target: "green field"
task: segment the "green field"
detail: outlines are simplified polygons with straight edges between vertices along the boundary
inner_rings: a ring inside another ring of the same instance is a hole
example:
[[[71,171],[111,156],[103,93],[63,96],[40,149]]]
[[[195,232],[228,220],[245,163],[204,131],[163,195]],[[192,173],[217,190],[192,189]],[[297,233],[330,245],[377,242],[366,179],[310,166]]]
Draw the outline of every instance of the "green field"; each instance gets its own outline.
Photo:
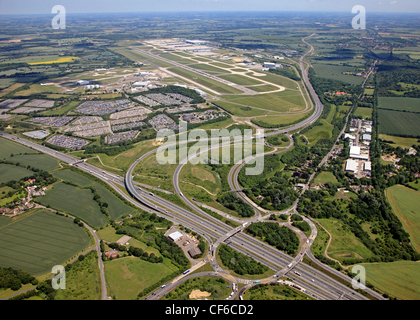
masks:
[[[73,186],[62,183],[56,183],[51,190],[47,191],[46,196],[39,198],[39,202],[45,206],[49,205],[53,208],[62,211],[67,212],[82,219],[92,226],[96,228],[106,225],[106,217],[101,212],[98,204],[93,199],[93,195],[90,190],[77,188]]]
[[[102,198],[102,200],[108,204],[108,211],[111,218],[111,219],[115,220],[122,216],[123,215],[131,213],[134,210],[128,206],[121,200],[111,192],[107,189],[101,185],[95,182],[94,187]]]
[[[204,293],[211,294],[206,299],[217,300],[222,300],[228,297],[232,292],[231,288],[226,287],[231,284],[226,280],[222,278],[216,277],[206,276],[202,277],[190,279],[183,283],[177,287],[172,291],[163,297],[161,300],[196,300],[192,297],[190,298],[191,293],[195,290],[199,290]]]
[[[23,178],[33,176],[34,172],[18,166],[6,164],[0,164],[0,183],[4,183],[12,180],[17,181]]]
[[[71,270],[66,272],[66,289],[59,289],[53,300],[101,300],[101,285],[100,272],[98,266],[98,261],[97,252],[94,250],[85,255],[84,261],[76,261],[71,266]]]
[[[416,251],[420,252],[420,191],[415,191],[404,186],[396,185],[391,187],[386,190],[386,195],[389,202],[394,212],[398,217],[402,223],[405,229],[410,235],[412,244]]]
[[[148,262],[132,256],[132,257],[121,258],[110,261],[105,261],[104,263],[106,282],[109,287],[110,296],[120,300],[132,300],[136,299],[138,294],[146,288],[154,284],[163,278],[173,273],[174,271],[164,263],[157,264]]]
[[[402,148],[406,148],[408,149],[412,147],[413,145],[417,145],[419,144],[418,141],[420,139],[414,138],[406,138],[388,135],[382,134],[380,134],[379,137],[380,139],[394,142],[394,144],[390,144],[395,148],[399,146]]]
[[[378,109],[379,121],[379,128],[380,134],[384,134],[402,136],[409,136],[420,137],[420,114],[404,112],[390,110]]]
[[[398,111],[403,111],[420,112],[420,99],[416,98],[394,97],[379,97],[378,100],[378,108],[381,109],[390,109]]]
[[[356,85],[361,85],[365,78],[352,75],[346,75],[341,73],[346,72],[355,72],[355,68],[351,67],[340,66],[323,64],[313,63],[313,66],[318,77],[324,78],[341,81],[349,84]]]
[[[364,119],[372,119],[372,115],[373,109],[371,108],[357,107],[356,111],[354,113],[355,116],[358,117],[362,117]]]
[[[255,119],[262,122],[258,122],[258,126],[270,128],[270,126],[276,126],[280,127],[282,126],[286,126],[291,123],[302,120],[309,115],[309,112],[302,114],[286,114],[282,116],[274,116],[260,117]]]
[[[59,216],[45,210],[41,210],[0,229],[0,266],[26,270],[33,275],[38,275],[50,272],[53,266],[62,264],[82,250],[90,244],[90,240],[85,230],[77,225],[70,219]]]
[[[249,289],[244,292],[243,299],[246,300],[314,300],[314,298],[310,297],[295,289],[286,285],[280,284],[273,285],[258,285]]]
[[[26,166],[30,166],[41,170],[48,171],[55,169],[58,165],[58,161],[55,159],[49,156],[42,154],[37,154],[33,155],[25,155],[15,156],[7,160],[12,161],[15,163],[19,163],[22,165]]]
[[[320,185],[324,184],[328,182],[338,183],[337,179],[336,178],[333,173],[328,171],[323,171],[325,172],[321,172],[314,180],[314,183]]]
[[[368,282],[380,290],[404,300],[420,300],[420,276],[419,278],[420,270],[420,262],[404,261],[396,261],[398,262],[386,263],[377,263],[365,264],[361,265],[366,268],[366,281]]]
[[[328,249],[328,255],[333,258],[342,262],[344,260],[348,258],[357,258],[362,259],[371,257],[373,254],[349,229],[346,225],[344,225],[341,221],[334,218],[329,219],[317,219],[317,221],[321,223],[329,232],[332,236],[332,240],[330,245]]]
[[[59,170],[61,171],[57,171],[52,174],[53,176],[64,181],[69,181],[79,185],[80,186],[85,187],[89,186],[93,184],[93,182],[87,178],[77,173],[70,170]]]
[[[218,76],[221,78],[237,84],[240,85],[246,85],[244,86],[251,85],[257,85],[262,84],[264,83],[253,78],[246,77],[241,75],[233,74],[230,75],[226,75]]]
[[[28,153],[34,153],[35,151],[29,148],[4,138],[0,138],[0,157],[1,159],[5,159],[9,158],[12,154],[14,155]]]
[[[259,92],[269,92],[278,90],[279,88],[273,85],[260,85],[256,86],[248,87],[254,91]]]

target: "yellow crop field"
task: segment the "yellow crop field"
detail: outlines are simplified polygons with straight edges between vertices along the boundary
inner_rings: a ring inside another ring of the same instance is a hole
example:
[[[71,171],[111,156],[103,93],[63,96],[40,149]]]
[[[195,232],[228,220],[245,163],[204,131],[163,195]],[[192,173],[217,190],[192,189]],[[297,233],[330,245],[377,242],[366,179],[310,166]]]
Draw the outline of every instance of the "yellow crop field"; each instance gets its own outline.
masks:
[[[77,59],[81,59],[77,57],[63,57],[56,60],[50,61],[45,61],[39,62],[27,63],[30,65],[37,65],[46,64],[61,63],[65,63],[72,62]]]

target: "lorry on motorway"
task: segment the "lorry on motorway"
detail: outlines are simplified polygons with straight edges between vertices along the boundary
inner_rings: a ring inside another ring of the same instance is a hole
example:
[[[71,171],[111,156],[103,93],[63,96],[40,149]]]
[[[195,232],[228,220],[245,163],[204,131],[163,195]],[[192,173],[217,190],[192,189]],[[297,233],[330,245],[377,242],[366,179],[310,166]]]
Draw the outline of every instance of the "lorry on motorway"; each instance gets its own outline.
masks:
[[[290,263],[287,267],[290,269],[292,267],[292,263]]]
[[[188,270],[183,273],[185,275],[191,271],[189,270]]]
[[[262,282],[260,281],[255,281],[252,283],[257,283],[255,284]]]

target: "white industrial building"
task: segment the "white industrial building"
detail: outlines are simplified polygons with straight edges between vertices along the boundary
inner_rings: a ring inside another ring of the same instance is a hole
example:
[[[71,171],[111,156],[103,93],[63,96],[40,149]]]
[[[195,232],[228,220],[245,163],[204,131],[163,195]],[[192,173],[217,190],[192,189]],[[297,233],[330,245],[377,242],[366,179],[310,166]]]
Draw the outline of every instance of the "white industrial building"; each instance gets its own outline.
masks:
[[[348,138],[351,140],[355,140],[356,138],[356,136],[349,134],[345,133],[345,139]]]
[[[370,142],[371,140],[371,135],[369,134],[363,134],[362,139],[363,141],[367,141]]]
[[[361,149],[359,148],[361,147],[355,146],[351,146],[350,149],[350,157],[359,156],[360,156]]]
[[[265,62],[264,61],[263,67],[266,68],[276,68],[276,64],[275,63]]]
[[[355,173],[357,169],[357,162],[355,160],[349,159],[348,159],[346,163],[346,167],[345,170],[346,172]]]
[[[351,146],[350,149],[349,157],[351,158],[365,160],[369,160],[369,156],[366,154],[361,154],[361,148],[357,146]]]
[[[189,44],[198,45],[204,45],[208,42],[207,41],[199,40],[186,40],[185,42]]]
[[[371,162],[365,162],[364,167],[364,171],[371,172],[372,168],[371,170]]]
[[[178,231],[175,232],[169,235],[168,236],[170,240],[174,241],[174,242],[178,240],[182,237],[184,236]]]
[[[367,133],[371,133],[372,132],[372,128],[370,127],[366,127],[365,132]]]
[[[146,81],[144,82],[136,82],[132,85],[135,87],[146,87],[152,83],[150,81]]]
[[[80,80],[76,82],[76,84],[81,85],[87,85],[91,82],[90,81],[84,80]]]

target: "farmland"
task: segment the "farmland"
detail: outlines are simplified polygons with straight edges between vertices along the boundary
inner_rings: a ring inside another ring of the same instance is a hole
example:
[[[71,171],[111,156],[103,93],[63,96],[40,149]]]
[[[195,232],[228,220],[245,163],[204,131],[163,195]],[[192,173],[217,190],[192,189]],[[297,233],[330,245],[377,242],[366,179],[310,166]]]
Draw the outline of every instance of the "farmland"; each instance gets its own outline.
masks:
[[[58,161],[55,159],[46,155],[40,154],[36,154],[32,155],[21,155],[10,158],[7,160],[26,166],[30,166],[41,170],[48,171],[55,169],[58,165]]]
[[[11,267],[25,270],[33,275],[38,275],[50,272],[54,265],[62,264],[69,259],[88,246],[90,242],[89,238],[85,230],[77,225],[70,219],[59,216],[45,210],[41,210],[0,229],[0,239],[1,245],[0,262],[0,266],[5,267]]]
[[[314,179],[314,183],[320,185],[322,185],[328,182],[337,183],[338,183],[337,179],[336,178],[332,172],[324,171],[326,172],[322,172]]]
[[[19,144],[9,140],[2,138],[0,138],[0,158],[3,159],[9,158],[12,154],[14,155],[28,153],[34,153],[34,150],[31,149]]]
[[[87,189],[82,189],[63,183],[56,183],[51,190],[47,191],[46,196],[42,197],[38,200],[41,204],[46,206],[50,205],[52,208],[72,214],[82,219],[95,228],[103,226],[106,224],[106,217],[101,212],[98,204],[93,200],[93,196],[91,191]]]
[[[409,300],[420,300],[420,292],[418,289],[420,286],[420,279],[418,275],[420,274],[420,263],[409,261],[396,261],[398,262],[365,264],[361,265],[366,269],[366,281],[381,290],[400,299]]]
[[[12,180],[17,181],[23,178],[32,176],[33,172],[22,167],[8,164],[0,164],[0,183],[4,183]]]
[[[381,109],[389,109],[398,111],[419,112],[420,112],[420,99],[416,98],[394,97],[379,97],[378,100],[378,108]]]
[[[420,122],[420,114],[411,113],[380,109],[378,110],[379,118],[379,132],[382,134],[413,137],[420,137],[420,126],[418,125]]]
[[[366,119],[370,120],[372,117],[372,115],[373,109],[371,108],[358,107],[354,113],[354,116],[357,117],[361,117],[361,118],[366,120]]]
[[[354,73],[356,68],[331,65],[315,63],[314,62],[313,66],[317,75],[317,76],[328,79],[341,81],[350,84],[354,85],[358,85],[363,84],[364,78],[352,75],[343,74],[343,72],[347,72]]]
[[[405,229],[410,235],[412,243],[417,252],[420,252],[420,191],[415,191],[404,186],[396,185],[386,190],[387,198],[394,212],[402,222]]]
[[[119,300],[131,300],[136,299],[138,294],[146,288],[150,286],[174,272],[165,262],[157,264],[148,262],[132,256],[131,257],[121,258],[104,262],[106,282],[109,287],[111,297],[112,296]]]

